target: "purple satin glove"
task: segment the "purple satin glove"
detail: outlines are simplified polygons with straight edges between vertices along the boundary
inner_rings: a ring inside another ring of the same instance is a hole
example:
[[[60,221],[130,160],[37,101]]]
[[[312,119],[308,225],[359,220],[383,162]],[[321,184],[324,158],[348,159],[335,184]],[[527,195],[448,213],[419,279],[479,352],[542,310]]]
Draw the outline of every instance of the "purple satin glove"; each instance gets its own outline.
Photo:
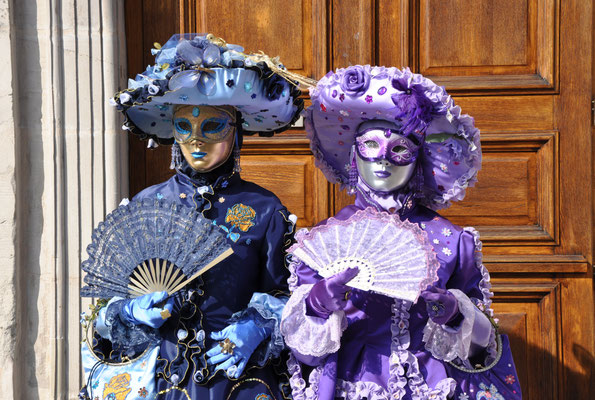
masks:
[[[356,266],[355,268],[349,268],[328,278],[322,280],[314,284],[306,300],[306,314],[309,315],[327,319],[332,312],[344,309],[347,303],[348,295],[351,289],[346,284],[354,278],[360,272]]]
[[[419,295],[426,301],[426,309],[430,319],[437,324],[442,325],[448,324],[451,325],[458,325],[461,321],[462,315],[459,311],[457,300],[454,295],[444,289],[439,288],[435,286],[430,286]]]

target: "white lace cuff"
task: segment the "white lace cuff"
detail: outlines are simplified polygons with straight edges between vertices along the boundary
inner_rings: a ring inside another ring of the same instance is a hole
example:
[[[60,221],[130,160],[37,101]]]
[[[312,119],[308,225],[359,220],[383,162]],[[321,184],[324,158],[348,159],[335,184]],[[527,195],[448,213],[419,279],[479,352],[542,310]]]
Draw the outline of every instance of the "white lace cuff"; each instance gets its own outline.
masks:
[[[311,284],[306,284],[298,287],[293,293],[284,308],[281,323],[281,331],[288,346],[299,353],[306,356],[322,357],[335,352],[339,350],[342,333],[347,327],[347,321],[343,311],[338,311],[334,312],[326,319],[306,315],[306,305],[305,301],[313,285]]]
[[[448,291],[455,296],[458,302],[459,310],[464,318],[462,324],[457,330],[446,326],[437,324],[429,319],[424,329],[423,336],[425,347],[435,358],[446,361],[451,361],[458,357],[463,360],[467,360],[471,356],[480,351],[486,348],[489,343],[490,335],[493,328],[488,318],[478,309],[474,305],[467,295],[461,291],[456,289],[451,289]]]

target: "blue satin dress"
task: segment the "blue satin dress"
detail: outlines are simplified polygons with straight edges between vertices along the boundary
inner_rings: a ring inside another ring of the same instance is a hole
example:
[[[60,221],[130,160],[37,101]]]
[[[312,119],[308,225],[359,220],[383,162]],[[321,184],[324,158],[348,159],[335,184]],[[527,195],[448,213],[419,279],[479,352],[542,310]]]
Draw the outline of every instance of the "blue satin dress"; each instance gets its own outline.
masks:
[[[202,185],[179,171],[175,176],[164,182],[143,190],[133,200],[152,198],[174,201],[186,206],[194,207],[224,231],[234,251],[232,255],[193,282],[191,287],[176,294],[173,314],[155,334],[162,339],[156,372],[157,399],[181,400],[194,399],[248,399],[263,400],[288,398],[290,392],[285,361],[281,359],[284,345],[279,326],[283,307],[287,299],[287,280],[289,273],[285,261],[285,250],[291,243],[294,227],[287,210],[274,194],[255,184],[242,180],[238,174],[221,175],[213,184]],[[273,332],[254,352],[243,374],[237,379],[230,379],[224,371],[214,372],[214,367],[206,365],[205,353],[219,343],[210,339],[210,333],[222,330],[231,322],[250,319]],[[122,327],[117,302],[109,306],[107,313],[114,335],[127,341],[136,336],[130,331],[139,327]],[[151,329],[143,326],[145,332]],[[117,336],[115,330],[121,330]]]

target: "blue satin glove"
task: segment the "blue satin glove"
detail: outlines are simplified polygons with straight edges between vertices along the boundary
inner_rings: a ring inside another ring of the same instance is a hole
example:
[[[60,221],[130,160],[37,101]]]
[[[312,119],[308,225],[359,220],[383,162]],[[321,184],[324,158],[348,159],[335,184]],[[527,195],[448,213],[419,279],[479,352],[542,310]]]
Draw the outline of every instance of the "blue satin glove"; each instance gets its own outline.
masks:
[[[237,378],[241,375],[247,364],[252,354],[261,342],[269,337],[271,333],[270,329],[259,327],[252,319],[235,323],[228,326],[221,331],[211,333],[211,339],[221,341],[206,353],[208,366],[218,364],[214,370],[225,370],[230,378]],[[233,347],[230,351],[223,353],[224,347],[230,348]],[[225,343],[228,338],[229,342]]]
[[[155,306],[168,298],[168,294],[166,291],[150,293],[128,301],[124,306],[120,312],[120,317],[129,323],[136,325],[143,324],[155,328],[161,327],[172,312],[174,303],[173,297],[167,300],[163,307]]]

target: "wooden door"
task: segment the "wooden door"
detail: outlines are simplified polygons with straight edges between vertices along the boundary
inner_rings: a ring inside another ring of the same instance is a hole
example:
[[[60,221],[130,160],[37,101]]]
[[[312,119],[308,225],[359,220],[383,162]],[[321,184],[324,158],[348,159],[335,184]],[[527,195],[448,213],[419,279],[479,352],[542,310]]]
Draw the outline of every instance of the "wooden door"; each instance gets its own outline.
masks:
[[[586,1],[534,0],[188,0],[167,1],[127,0],[128,71],[137,72],[152,61],[149,50],[154,41],[163,43],[175,32],[211,32],[251,50],[279,56],[289,69],[318,79],[329,70],[354,64],[369,64],[408,67],[445,86],[465,112],[473,116],[482,132],[484,161],[477,186],[469,191],[465,201],[442,213],[457,224],[479,228],[484,245],[484,261],[491,274],[495,294],[494,305],[502,330],[509,334],[525,399],[587,399],[593,396],[592,374],[594,349],[593,320],[593,215],[591,119],[592,5]],[[328,183],[314,165],[302,127],[297,127],[275,138],[248,138],[242,154],[243,176],[273,190],[298,218],[300,226],[309,226],[333,214],[352,200]],[[145,151],[137,140],[131,140],[131,194],[168,177],[169,151],[166,147]]]

